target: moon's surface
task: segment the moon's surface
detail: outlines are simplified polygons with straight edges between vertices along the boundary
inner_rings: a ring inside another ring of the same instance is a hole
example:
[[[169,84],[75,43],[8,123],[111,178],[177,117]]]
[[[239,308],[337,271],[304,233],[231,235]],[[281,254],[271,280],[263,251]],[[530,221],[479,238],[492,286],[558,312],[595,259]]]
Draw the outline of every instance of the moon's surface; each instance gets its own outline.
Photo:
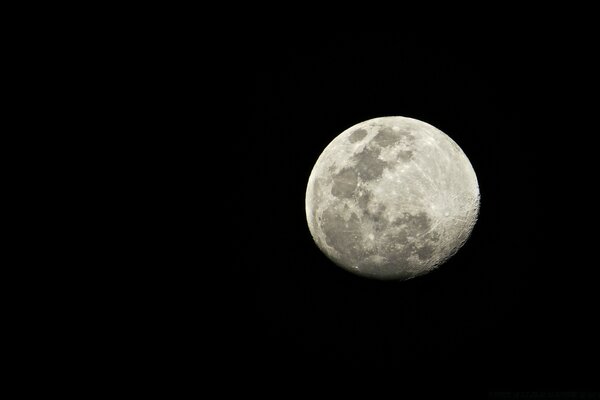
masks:
[[[415,119],[397,116],[371,119],[355,125],[338,135],[324,150],[318,159],[309,178],[305,202],[308,225],[314,240],[323,253],[339,266],[362,276],[388,280],[405,280],[430,272],[456,253],[469,237],[478,217],[480,198],[477,178],[472,166],[464,152],[450,137],[430,124]]]

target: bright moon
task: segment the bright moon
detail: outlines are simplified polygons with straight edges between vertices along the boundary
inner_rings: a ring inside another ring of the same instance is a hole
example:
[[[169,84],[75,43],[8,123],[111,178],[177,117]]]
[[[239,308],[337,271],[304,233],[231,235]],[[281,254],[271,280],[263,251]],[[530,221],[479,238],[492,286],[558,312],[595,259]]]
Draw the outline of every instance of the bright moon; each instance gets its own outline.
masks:
[[[362,276],[388,280],[404,280],[428,273],[443,263],[459,250],[468,238],[477,220],[480,198],[477,177],[467,157],[462,150],[451,138],[435,127],[419,120],[403,117],[383,117],[364,121],[342,132],[324,150],[318,159],[309,178],[306,195],[306,212],[309,229],[315,242],[325,255],[341,267]]]

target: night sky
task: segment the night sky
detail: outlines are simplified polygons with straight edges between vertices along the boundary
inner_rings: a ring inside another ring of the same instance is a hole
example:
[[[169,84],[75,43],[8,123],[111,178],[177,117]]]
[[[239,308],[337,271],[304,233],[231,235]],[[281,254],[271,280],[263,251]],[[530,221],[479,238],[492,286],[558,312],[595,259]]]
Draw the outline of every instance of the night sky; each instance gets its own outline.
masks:
[[[595,380],[591,360],[600,359],[594,317],[598,308],[593,268],[581,258],[565,228],[573,214],[562,209],[548,182],[573,183],[561,174],[555,151],[563,146],[552,139],[566,133],[556,124],[543,123],[556,116],[548,106],[562,82],[551,52],[537,36],[520,37],[464,35],[442,35],[430,40],[402,31],[391,33],[343,33],[324,35],[259,35],[244,39],[249,84],[248,97],[251,116],[246,132],[237,136],[240,185],[235,203],[239,214],[236,236],[240,245],[231,254],[241,271],[239,303],[235,326],[240,333],[231,356],[241,375],[250,376],[256,385],[273,380],[303,385],[318,381],[347,380],[381,381],[401,385],[458,385],[486,390],[586,390]],[[430,123],[453,138],[468,156],[477,174],[481,193],[480,217],[468,242],[451,260],[430,274],[401,283],[370,280],[356,276],[334,265],[314,244],[306,224],[304,198],[307,180],[318,155],[335,136],[354,124],[377,116],[407,116]]]

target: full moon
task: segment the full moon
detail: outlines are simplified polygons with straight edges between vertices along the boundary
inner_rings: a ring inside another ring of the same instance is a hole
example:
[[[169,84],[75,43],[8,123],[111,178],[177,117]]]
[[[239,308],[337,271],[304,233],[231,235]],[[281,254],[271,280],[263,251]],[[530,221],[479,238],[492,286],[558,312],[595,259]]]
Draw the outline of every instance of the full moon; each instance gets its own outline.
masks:
[[[469,160],[462,150],[448,135],[431,125],[416,119],[396,116],[371,119],[354,125],[337,136],[323,151],[313,168],[308,181],[305,203],[308,226],[314,241],[323,253],[337,265],[360,276],[384,280],[404,280],[428,273],[442,264],[458,251],[468,238],[478,218],[480,198],[477,177]]]

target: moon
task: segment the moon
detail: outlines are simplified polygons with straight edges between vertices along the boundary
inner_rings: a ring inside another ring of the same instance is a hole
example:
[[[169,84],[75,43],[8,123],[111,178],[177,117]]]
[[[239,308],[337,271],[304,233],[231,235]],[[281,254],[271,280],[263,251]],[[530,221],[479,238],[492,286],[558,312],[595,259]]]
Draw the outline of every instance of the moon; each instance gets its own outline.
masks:
[[[480,195],[476,174],[468,158],[459,146],[447,135],[432,125],[416,119],[398,116],[373,118],[357,124],[335,137],[318,158],[309,177],[305,200],[306,217],[311,235],[322,252],[337,265],[360,276],[383,280],[406,280],[428,273],[441,265],[459,250],[470,235],[479,215]]]

